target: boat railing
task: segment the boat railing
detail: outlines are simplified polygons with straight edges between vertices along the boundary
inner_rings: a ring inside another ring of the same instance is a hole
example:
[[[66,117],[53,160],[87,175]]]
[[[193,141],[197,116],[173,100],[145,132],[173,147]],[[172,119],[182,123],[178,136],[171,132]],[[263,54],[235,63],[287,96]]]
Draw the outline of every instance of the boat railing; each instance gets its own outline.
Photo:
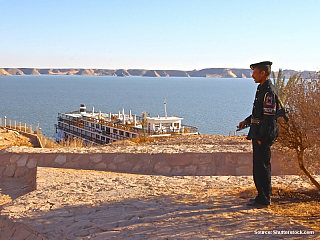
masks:
[[[197,133],[198,131],[197,127],[185,125],[182,125],[180,129],[175,128],[171,127],[166,127],[160,128],[156,130],[151,130],[147,129],[146,133],[155,135],[168,134],[175,134],[192,133]]]
[[[97,119],[86,117],[85,121],[91,122],[95,124],[100,124],[98,125],[106,126],[120,130],[122,130],[133,133],[139,133],[139,129],[133,126],[130,126],[123,124],[115,122],[108,122],[106,121],[102,122]],[[83,120],[75,119],[71,117],[68,116],[64,117],[61,115],[59,115],[58,118],[58,122],[61,122],[75,126],[89,130],[90,128],[93,132],[96,128],[97,130],[96,126],[92,127],[93,126],[87,126]]]
[[[92,137],[91,133],[92,134],[98,134],[99,138],[101,138],[101,136],[111,139],[116,140],[123,140],[128,139],[131,137],[124,135],[122,135],[114,133],[108,133],[104,131],[98,132],[90,132],[82,133],[81,131],[77,131],[81,129],[74,130],[69,128],[70,127],[59,126],[59,130],[60,129],[75,136],[81,137],[82,138],[87,139],[90,141],[102,144],[106,143],[96,137]],[[137,136],[132,136],[135,137]]]

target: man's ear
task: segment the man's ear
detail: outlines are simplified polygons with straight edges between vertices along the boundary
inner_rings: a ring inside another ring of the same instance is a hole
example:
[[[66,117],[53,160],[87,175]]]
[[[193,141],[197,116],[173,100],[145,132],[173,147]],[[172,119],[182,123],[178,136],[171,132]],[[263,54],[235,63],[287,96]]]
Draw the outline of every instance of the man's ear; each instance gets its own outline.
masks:
[[[266,71],[262,70],[261,73],[262,76],[265,76],[266,75]]]

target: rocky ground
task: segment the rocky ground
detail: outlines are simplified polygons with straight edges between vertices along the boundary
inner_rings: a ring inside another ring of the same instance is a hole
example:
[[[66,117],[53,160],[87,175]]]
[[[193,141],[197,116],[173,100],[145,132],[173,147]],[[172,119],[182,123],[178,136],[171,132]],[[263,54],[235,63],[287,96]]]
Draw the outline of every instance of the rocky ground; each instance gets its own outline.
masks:
[[[30,143],[30,139],[24,136],[18,132],[17,131],[7,130],[0,128],[0,150],[8,147],[15,146],[25,146],[29,148],[34,146]]]
[[[25,152],[36,153],[40,152],[42,153],[57,152],[65,153],[63,152],[74,153],[101,153],[105,152],[112,153],[148,153],[152,154],[159,153],[173,153],[196,152],[200,153],[221,152],[248,152],[252,150],[251,143],[250,141],[246,140],[245,136],[237,136],[233,137],[213,135],[189,135],[185,136],[176,136],[159,138],[148,138],[145,142],[141,139],[137,139],[120,141],[101,146],[89,147],[65,147],[57,149],[55,148],[42,148],[44,149],[37,148],[21,147],[21,145],[17,145],[6,149],[5,152]]]
[[[272,180],[274,188],[272,206],[266,209],[248,208],[245,203],[256,194],[251,176],[189,176],[169,177],[157,175],[142,175],[83,170],[44,168],[39,167],[37,177],[37,190],[30,192],[24,182],[18,179],[2,185],[0,201],[2,205],[1,217],[5,217],[17,223],[23,223],[49,239],[210,239],[214,238],[223,239],[281,239],[285,238],[296,239],[311,239],[320,238],[320,222],[318,217],[320,212],[319,195],[312,187],[298,176],[273,176]],[[119,151],[155,151],[170,152],[193,151],[209,152],[218,151],[251,151],[251,144],[242,137],[202,136],[191,136],[184,138],[168,138],[147,143],[131,142],[120,142],[104,147],[78,149],[74,148],[59,149],[58,151],[70,151],[77,152],[96,151],[100,152]],[[37,149],[10,147],[4,151],[42,151]],[[258,234],[258,231],[272,231],[272,235]],[[314,234],[298,234],[314,230]],[[276,234],[283,230],[297,232],[284,232]]]

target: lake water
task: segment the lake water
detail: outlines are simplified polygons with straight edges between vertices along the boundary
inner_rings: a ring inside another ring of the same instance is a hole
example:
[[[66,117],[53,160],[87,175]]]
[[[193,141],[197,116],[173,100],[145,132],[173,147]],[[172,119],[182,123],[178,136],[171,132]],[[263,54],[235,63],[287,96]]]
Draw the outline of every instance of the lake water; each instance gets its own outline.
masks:
[[[251,113],[255,91],[257,86],[252,79],[199,78],[163,77],[159,78],[147,77],[124,77],[102,76],[68,76],[40,75],[36,76],[29,75],[25,76],[0,76],[0,118],[6,117],[10,119],[37,125],[39,121],[42,131],[47,137],[51,137],[55,132],[54,125],[57,121],[57,113],[79,110],[80,104],[84,103],[89,111],[93,106],[96,111],[116,113],[124,108],[127,114],[131,109],[133,114],[142,115],[142,111],[147,111],[152,116],[164,116],[164,99],[166,99],[168,116],[177,116],[185,118],[181,124],[196,126],[201,134],[208,134],[227,135],[236,129],[237,124]]]

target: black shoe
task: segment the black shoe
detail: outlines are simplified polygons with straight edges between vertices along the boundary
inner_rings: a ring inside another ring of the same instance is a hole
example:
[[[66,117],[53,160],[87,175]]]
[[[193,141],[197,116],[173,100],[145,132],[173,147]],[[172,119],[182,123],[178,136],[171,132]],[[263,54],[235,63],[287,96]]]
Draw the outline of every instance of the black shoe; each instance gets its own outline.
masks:
[[[259,203],[254,200],[255,201],[249,201],[247,204],[247,206],[261,208],[267,208],[271,205],[269,204],[265,204]]]

